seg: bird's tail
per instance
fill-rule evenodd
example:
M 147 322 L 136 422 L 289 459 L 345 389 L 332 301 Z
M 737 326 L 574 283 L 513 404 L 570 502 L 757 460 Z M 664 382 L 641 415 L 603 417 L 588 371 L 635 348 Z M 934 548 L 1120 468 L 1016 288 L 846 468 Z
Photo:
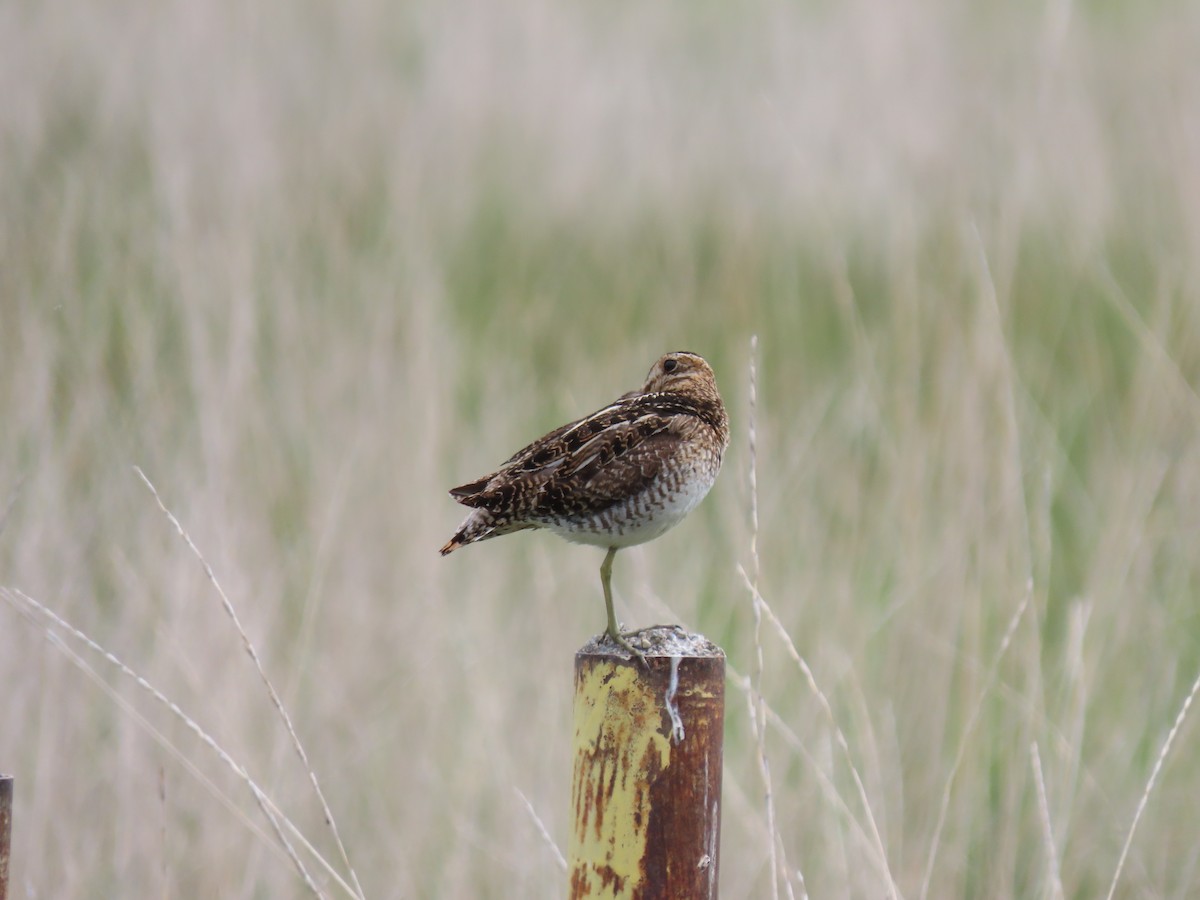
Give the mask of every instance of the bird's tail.
M 462 546 L 491 537 L 495 529 L 495 518 L 487 509 L 473 509 L 462 522 L 453 536 L 440 550 L 440 555 L 445 556 Z
M 487 509 L 475 509 L 463 521 L 454 535 L 439 551 L 442 556 L 446 556 L 462 546 L 535 526 L 525 524 L 517 525 L 499 520 Z
M 440 555 L 445 556 L 449 554 L 460 547 L 464 546 L 467 542 L 462 539 L 462 532 L 461 530 L 453 536 L 439 551 Z

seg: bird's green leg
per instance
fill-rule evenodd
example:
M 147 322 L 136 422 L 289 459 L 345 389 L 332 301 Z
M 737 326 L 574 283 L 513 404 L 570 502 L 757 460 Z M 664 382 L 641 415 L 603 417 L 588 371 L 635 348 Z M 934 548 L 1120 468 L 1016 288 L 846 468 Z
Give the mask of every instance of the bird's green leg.
M 618 548 L 609 548 L 600 569 L 600 573 L 606 606 L 607 618 L 607 626 L 606 633 L 617 645 L 622 647 L 635 656 L 644 666 L 648 665 L 642 652 L 633 647 L 622 634 L 615 616 L 611 587 L 611 574 L 613 561 Z

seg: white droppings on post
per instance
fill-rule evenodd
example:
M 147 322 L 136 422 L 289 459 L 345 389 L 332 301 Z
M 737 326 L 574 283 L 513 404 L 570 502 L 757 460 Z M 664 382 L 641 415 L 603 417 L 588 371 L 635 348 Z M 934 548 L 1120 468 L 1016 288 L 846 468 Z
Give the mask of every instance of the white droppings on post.
M 674 744 L 680 744 L 685 738 L 685 730 L 675 700 L 678 684 L 678 669 L 682 658 L 674 654 L 670 659 L 670 677 L 665 699 L 665 705 L 671 721 L 671 739 Z
M 719 797 L 713 798 L 709 822 L 715 823 L 708 836 L 709 846 L 709 851 L 705 858 L 716 861 L 718 849 L 719 827 L 719 806 L 720 802 Z M 714 864 L 708 867 L 708 883 L 710 896 L 717 897 L 717 868 Z

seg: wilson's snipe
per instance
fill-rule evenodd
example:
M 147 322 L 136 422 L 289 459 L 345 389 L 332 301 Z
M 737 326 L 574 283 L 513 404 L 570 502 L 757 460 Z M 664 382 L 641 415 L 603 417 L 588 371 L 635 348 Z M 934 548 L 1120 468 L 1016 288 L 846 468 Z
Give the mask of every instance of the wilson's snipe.
M 716 479 L 729 438 L 728 419 L 710 365 L 694 352 L 673 352 L 664 356 L 653 365 L 641 390 L 630 393 L 590 415 L 556 429 L 516 453 L 496 472 L 451 490 L 451 497 L 473 509 L 440 552 L 444 556 L 464 545 L 524 529 L 546 528 L 571 541 L 601 546 L 608 550 L 600 571 L 607 612 L 607 634 L 619 645 L 641 658 L 620 631 L 614 613 L 610 581 L 615 551 L 654 539 L 682 520 L 705 496 Z

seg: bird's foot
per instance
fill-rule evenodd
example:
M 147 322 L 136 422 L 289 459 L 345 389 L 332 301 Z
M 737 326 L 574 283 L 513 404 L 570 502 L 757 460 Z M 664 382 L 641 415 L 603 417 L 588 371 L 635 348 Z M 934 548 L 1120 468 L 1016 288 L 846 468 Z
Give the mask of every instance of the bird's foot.
M 639 633 L 638 631 L 624 632 L 617 630 L 610 629 L 605 632 L 606 636 L 616 644 L 624 649 L 633 655 L 645 669 L 649 670 L 649 665 L 643 652 L 634 647 L 627 639 L 628 636 L 632 636 Z

